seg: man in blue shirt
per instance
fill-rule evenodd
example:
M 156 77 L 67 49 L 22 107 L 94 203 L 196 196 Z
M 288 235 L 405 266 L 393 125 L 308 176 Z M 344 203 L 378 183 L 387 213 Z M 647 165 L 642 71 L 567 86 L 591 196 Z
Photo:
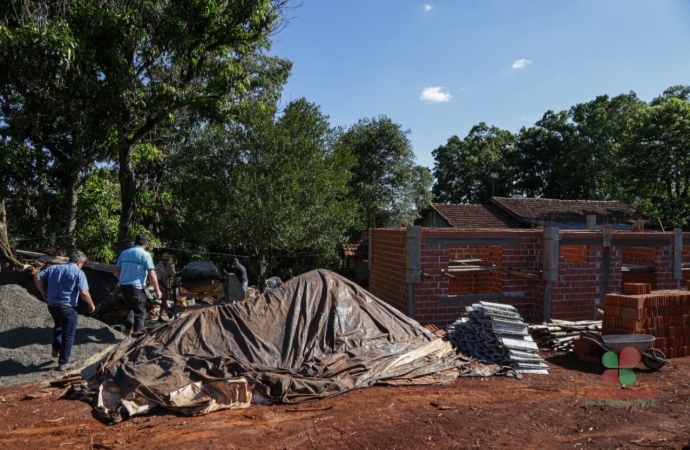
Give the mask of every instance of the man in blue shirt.
M 38 290 L 42 294 L 48 305 L 48 309 L 54 321 L 54 327 L 52 347 L 52 357 L 59 357 L 59 365 L 58 370 L 63 371 L 75 366 L 69 360 L 74 342 L 78 319 L 76 309 L 79 297 L 88 304 L 90 313 L 95 312 L 95 306 L 90 296 L 88 284 L 85 275 L 81 269 L 86 261 L 85 253 L 77 251 L 69 257 L 69 263 L 62 265 L 54 265 L 37 274 L 34 279 Z
M 132 331 L 137 332 L 143 330 L 146 312 L 146 296 L 144 290 L 148 276 L 158 299 L 162 299 L 162 293 L 159 286 L 152 258 L 145 250 L 148 244 L 148 236 L 143 233 L 136 236 L 134 246 L 122 252 L 117 261 L 114 275 L 118 278 L 124 302 L 130 309 L 127 317 L 125 334 L 130 335 Z

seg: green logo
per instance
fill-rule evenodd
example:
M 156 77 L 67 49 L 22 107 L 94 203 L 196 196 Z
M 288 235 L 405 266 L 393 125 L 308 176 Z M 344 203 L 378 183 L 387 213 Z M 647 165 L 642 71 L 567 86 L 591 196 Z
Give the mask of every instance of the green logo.
M 636 378 L 635 374 L 632 369 L 640 363 L 641 355 L 637 349 L 632 347 L 627 347 L 620 352 L 620 355 L 613 352 L 606 352 L 602 357 L 602 363 L 607 369 L 602 376 L 603 382 L 608 385 L 616 385 L 619 383 L 625 386 L 630 386 L 635 382 Z

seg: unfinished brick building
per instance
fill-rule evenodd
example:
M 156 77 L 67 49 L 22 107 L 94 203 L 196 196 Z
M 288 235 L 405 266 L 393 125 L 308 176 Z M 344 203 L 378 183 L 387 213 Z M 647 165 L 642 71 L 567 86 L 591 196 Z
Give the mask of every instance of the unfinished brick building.
M 689 272 L 683 272 L 684 261 L 690 261 L 690 233 L 673 232 L 589 231 L 560 230 L 552 227 L 527 230 L 466 230 L 454 228 L 407 228 L 372 229 L 369 242 L 370 292 L 422 323 L 446 326 L 463 313 L 465 307 L 480 300 L 515 305 L 528 321 L 541 321 L 547 319 L 585 320 L 597 318 L 596 310 L 607 292 L 621 292 L 622 282 L 644 282 L 652 284 L 653 289 L 675 289 L 686 286 Z

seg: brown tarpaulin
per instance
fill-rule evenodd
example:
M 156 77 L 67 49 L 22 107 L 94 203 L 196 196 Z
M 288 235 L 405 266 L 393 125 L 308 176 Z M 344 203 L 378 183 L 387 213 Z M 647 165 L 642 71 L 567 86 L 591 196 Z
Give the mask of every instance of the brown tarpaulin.
M 188 316 L 123 341 L 103 364 L 93 381 L 99 382 L 100 416 L 116 420 L 124 405 L 130 415 L 145 412 L 155 405 L 195 414 L 226 407 L 242 407 L 248 404 L 246 396 L 234 397 L 227 392 L 228 380 L 241 380 L 248 385 L 249 394 L 271 402 L 295 403 L 323 398 L 379 383 L 432 384 L 447 383 L 460 376 L 504 374 L 517 376 L 511 369 L 483 364 L 457 353 L 450 344 L 347 279 L 327 270 L 317 270 L 292 279 L 282 286 L 251 301 L 193 311 Z M 180 392 L 193 392 L 197 395 L 180 400 Z

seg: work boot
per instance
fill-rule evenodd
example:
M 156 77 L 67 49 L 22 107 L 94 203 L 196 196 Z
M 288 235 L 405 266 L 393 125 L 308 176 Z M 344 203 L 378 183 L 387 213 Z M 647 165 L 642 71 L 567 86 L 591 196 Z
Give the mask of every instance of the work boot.
M 67 363 L 61 364 L 59 365 L 57 370 L 60 371 L 66 371 L 74 367 L 74 363 L 68 362 Z
M 54 358 L 58 358 L 59 356 L 59 352 L 57 352 L 53 351 L 51 354 L 52 357 Z

